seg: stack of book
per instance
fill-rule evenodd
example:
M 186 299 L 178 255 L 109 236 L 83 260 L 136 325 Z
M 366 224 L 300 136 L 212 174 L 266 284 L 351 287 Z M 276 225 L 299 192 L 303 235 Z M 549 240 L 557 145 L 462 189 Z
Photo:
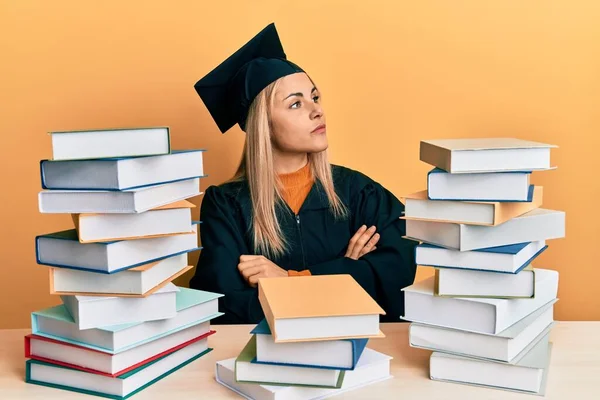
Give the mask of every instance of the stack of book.
M 534 260 L 547 248 L 546 240 L 565 237 L 565 212 L 541 208 L 544 190 L 529 183 L 532 172 L 553 169 L 550 165 L 550 149 L 557 146 L 516 139 L 501 138 L 497 139 L 469 139 L 421 141 L 420 160 L 435 166 L 428 174 L 427 190 L 405 196 L 406 237 L 423 242 L 416 247 L 416 265 L 435 267 L 435 275 L 405 288 L 405 319 L 411 321 L 409 334 L 410 346 L 432 350 L 430 361 L 430 379 L 539 394 L 544 394 L 552 343 L 548 339 L 553 323 L 553 307 L 557 300 L 558 274 L 555 270 L 533 268 Z
M 59 296 L 63 304 L 32 313 L 32 334 L 25 336 L 26 382 L 35 384 L 117 399 L 127 398 L 209 352 L 208 338 L 213 332 L 209 321 L 219 316 L 218 303 L 219 294 L 178 287 L 171 282 L 190 269 L 187 253 L 198 250 L 198 223 L 191 220 L 193 204 L 186 200 L 200 194 L 199 185 L 203 172 L 203 151 L 170 151 L 170 130 L 166 127 L 60 132 L 52 132 L 53 158 L 40 163 L 43 190 L 39 194 L 39 208 L 42 213 L 71 213 L 74 229 L 36 236 L 36 262 L 49 268 L 50 293 Z
M 259 279 L 259 300 L 266 317 L 252 330 L 250 339 L 237 357 L 217 362 L 215 375 L 218 382 L 248 399 L 313 399 L 331 396 L 390 378 L 390 357 L 367 347 L 368 339 L 385 337 L 379 327 L 379 315 L 385 313 L 379 306 L 350 275 L 324 275 Z

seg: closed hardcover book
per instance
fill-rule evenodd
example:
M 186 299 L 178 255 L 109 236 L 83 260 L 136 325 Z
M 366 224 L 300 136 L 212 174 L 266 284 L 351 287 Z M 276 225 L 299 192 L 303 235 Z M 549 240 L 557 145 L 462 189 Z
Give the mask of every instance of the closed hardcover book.
M 42 235 L 36 237 L 36 256 L 38 264 L 108 274 L 140 266 L 199 249 L 197 229 L 199 222 L 189 223 L 192 233 L 170 236 L 133 240 L 122 240 L 109 242 L 89 243 L 83 244 L 78 241 L 77 233 L 74 229 Z
M 237 358 L 235 364 L 235 374 L 237 382 L 255 383 L 273 385 L 290 385 L 329 388 L 340 388 L 343 381 L 345 372 L 342 370 L 326 368 L 295 366 L 280 364 L 281 365 L 264 364 L 253 362 L 256 358 L 256 336 L 253 335 Z
M 317 340 L 331 340 L 351 338 L 375 338 L 384 336 L 379 327 L 379 315 L 386 313 L 369 294 L 357 283 L 351 275 L 340 274 L 338 275 L 300 276 L 293 279 L 283 278 L 264 278 L 259 280 L 259 300 L 276 343 Z
M 530 265 L 516 274 L 511 274 L 483 271 L 474 271 L 454 269 L 435 269 L 435 296 L 458 297 L 512 298 L 531 298 L 535 296 L 535 269 Z
M 129 157 L 166 154 L 171 152 L 170 139 L 170 127 L 139 127 L 85 130 L 55 131 L 49 132 L 51 137 L 53 160 L 72 160 L 95 159 L 111 157 Z
M 513 218 L 520 216 L 541 206 L 543 198 L 543 188 L 539 186 L 534 189 L 533 197 L 531 202 L 485 202 L 463 201 L 431 200 L 427 199 L 427 191 L 425 190 L 408 195 L 404 199 L 406 205 L 405 210 L 404 219 L 420 220 L 457 223 L 472 225 L 495 226 L 499 225 Z
M 349 339 L 326 341 L 275 343 L 266 319 L 264 319 L 250 332 L 256 335 L 256 362 L 268 364 L 281 364 L 295 366 L 306 366 L 347 370 L 353 370 L 366 346 L 369 339 Z
M 203 156 L 204 150 L 174 150 L 171 154 L 142 157 L 107 158 L 92 160 L 60 161 L 44 160 L 40 161 L 40 171 L 42 188 L 56 190 L 101 190 L 112 191 L 127 190 L 175 182 L 192 178 L 205 177 L 203 165 Z

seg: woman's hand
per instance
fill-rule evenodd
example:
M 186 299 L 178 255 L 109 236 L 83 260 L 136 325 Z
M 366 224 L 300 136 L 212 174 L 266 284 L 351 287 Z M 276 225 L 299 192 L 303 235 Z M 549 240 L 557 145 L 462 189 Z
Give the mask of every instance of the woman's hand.
M 376 249 L 376 244 L 380 237 L 379 233 L 375 233 L 376 227 L 372 226 L 368 229 L 364 224 L 355 234 L 351 239 L 345 255 L 345 257 L 351 258 L 357 260 L 364 255 Z
M 252 287 L 256 287 L 258 283 L 258 278 L 266 278 L 273 277 L 288 276 L 287 271 L 283 269 L 268 259 L 261 255 L 240 255 L 240 262 L 238 265 L 238 269 L 246 282 Z

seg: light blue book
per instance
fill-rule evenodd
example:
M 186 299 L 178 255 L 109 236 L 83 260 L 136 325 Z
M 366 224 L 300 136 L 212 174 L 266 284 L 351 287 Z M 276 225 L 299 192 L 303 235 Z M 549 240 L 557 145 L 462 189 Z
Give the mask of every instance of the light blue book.
M 79 330 L 75 322 L 65 307 L 61 305 L 31 313 L 32 334 L 38 335 L 112 354 L 118 353 L 196 325 L 204 323 L 209 325 L 211 320 L 223 315 L 218 309 L 218 298 L 223 297 L 221 294 L 180 287 L 176 297 L 177 306 L 177 315 L 172 318 L 146 322 L 116 325 L 107 327 Z

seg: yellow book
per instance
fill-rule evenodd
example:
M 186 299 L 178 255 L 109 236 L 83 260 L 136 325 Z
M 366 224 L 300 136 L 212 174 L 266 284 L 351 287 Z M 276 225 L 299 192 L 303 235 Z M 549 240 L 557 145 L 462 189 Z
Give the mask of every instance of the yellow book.
M 333 340 L 355 338 L 379 338 L 384 336 L 379 327 L 379 315 L 385 315 L 385 311 L 376 302 L 349 274 L 321 275 L 259 279 L 259 300 L 276 343 L 308 341 Z

